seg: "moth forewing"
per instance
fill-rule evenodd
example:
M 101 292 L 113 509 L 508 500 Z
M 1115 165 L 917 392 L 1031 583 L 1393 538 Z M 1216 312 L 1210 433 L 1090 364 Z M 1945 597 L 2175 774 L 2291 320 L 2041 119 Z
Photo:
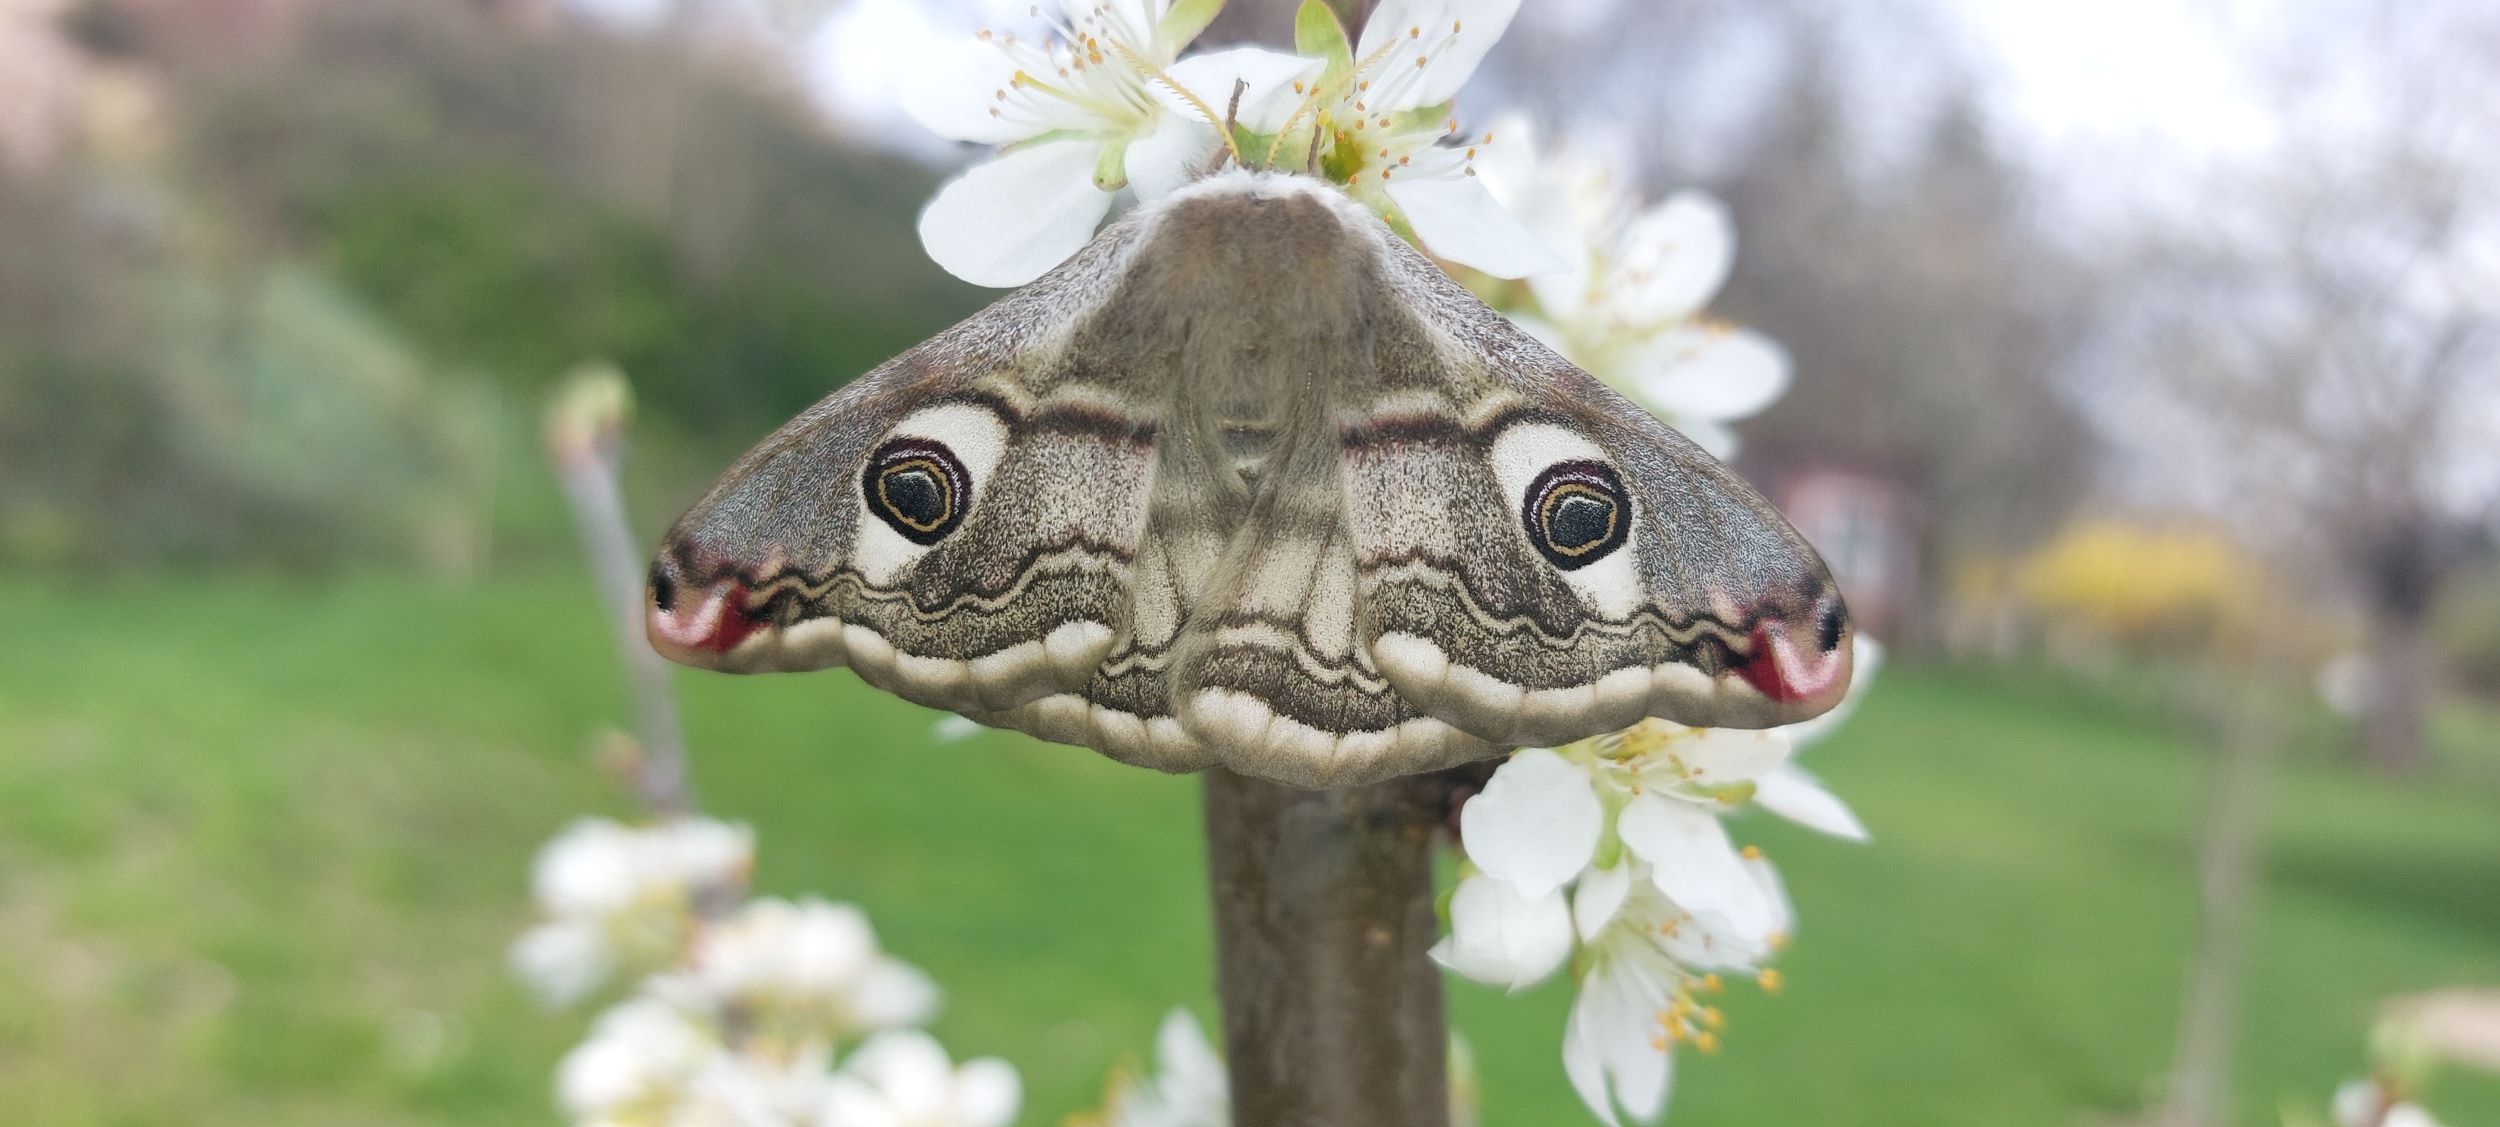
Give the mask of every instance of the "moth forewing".
M 1300 785 L 1346 785 L 1610 731 L 1652 714 L 1694 725 L 1757 727 L 1805 719 L 1837 702 L 1849 674 L 1847 613 L 1821 562 L 1770 506 L 1723 465 L 1515 329 L 1334 189 L 1307 177 L 1233 171 L 1203 180 L 1118 221 L 1068 264 L 830 397 L 748 454 L 668 535 L 652 571 L 651 637 L 673 659 L 734 672 L 850 665 L 868 682 L 915 701 L 1172 771 L 1217 765 Z

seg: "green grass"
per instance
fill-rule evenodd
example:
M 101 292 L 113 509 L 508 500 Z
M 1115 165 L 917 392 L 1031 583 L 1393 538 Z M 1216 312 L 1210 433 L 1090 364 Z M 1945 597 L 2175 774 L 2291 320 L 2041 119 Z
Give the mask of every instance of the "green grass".
M 624 808 L 587 759 L 592 735 L 625 715 L 614 661 L 584 587 L 550 578 L 451 590 L 411 581 L 69 584 L 16 578 L 0 588 L 0 1105 L 13 1123 L 544 1123 L 552 1063 L 583 1028 L 583 1015 L 541 1012 L 504 976 L 501 951 L 523 921 L 527 857 L 570 817 Z M 1857 720 L 1809 759 L 1875 828 L 1870 848 L 1749 821 L 1740 830 L 1783 862 L 1804 919 L 1780 998 L 1733 988 L 1727 1051 L 1682 1060 L 1671 1123 L 2062 1125 L 2122 1114 L 2147 1102 L 2166 1063 L 2189 928 L 2191 827 L 2202 772 L 2197 744 L 2156 719 L 2042 675 L 1891 668 Z M 870 910 L 890 948 L 929 970 L 951 994 L 938 1031 L 959 1054 L 999 1053 L 1023 1069 L 1036 1125 L 1090 1105 L 1115 1060 L 1147 1050 L 1157 1018 L 1174 1003 L 1211 1012 L 1195 785 L 1004 734 L 933 746 L 928 714 L 834 675 L 680 678 L 706 803 L 760 830 L 759 887 L 855 900 Z M 2448 724 L 2461 764 L 2432 781 L 2379 781 L 2300 753 L 2277 782 L 2239 1085 L 2242 1122 L 2265 1123 L 2285 1100 L 2317 1105 L 2338 1079 L 2358 1073 L 2373 1003 L 2397 991 L 2500 980 L 2500 757 L 2486 718 Z M 1559 1028 L 1568 993 L 1552 986 L 1517 997 L 1453 983 L 1454 1020 L 1476 1047 L 1492 1125 L 1585 1123 L 1559 1073 Z M 2500 1083 L 2451 1077 L 2433 1096 L 2451 1123 L 2500 1122 Z

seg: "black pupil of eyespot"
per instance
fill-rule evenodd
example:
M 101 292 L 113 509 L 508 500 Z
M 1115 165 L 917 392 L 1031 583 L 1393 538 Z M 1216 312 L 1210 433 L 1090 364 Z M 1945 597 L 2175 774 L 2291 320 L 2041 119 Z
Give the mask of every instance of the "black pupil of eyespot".
M 1559 549 L 1580 549 L 1604 539 L 1611 530 L 1613 505 L 1610 501 L 1592 494 L 1576 492 L 1557 501 L 1552 510 L 1548 525 L 1548 538 Z
M 885 501 L 896 515 L 918 526 L 934 527 L 946 518 L 948 510 L 947 485 L 934 468 L 922 462 L 889 469 L 884 476 L 881 490 Z
M 960 460 L 942 444 L 926 438 L 907 437 L 890 440 L 871 457 L 859 480 L 868 512 L 908 542 L 931 547 L 952 533 L 961 524 L 972 501 L 972 482 Z
M 1570 460 L 1549 465 L 1530 482 L 1519 511 L 1529 543 L 1545 560 L 1563 571 L 1579 570 L 1611 556 L 1630 540 L 1632 511 L 1619 474 L 1608 464 L 1592 460 Z

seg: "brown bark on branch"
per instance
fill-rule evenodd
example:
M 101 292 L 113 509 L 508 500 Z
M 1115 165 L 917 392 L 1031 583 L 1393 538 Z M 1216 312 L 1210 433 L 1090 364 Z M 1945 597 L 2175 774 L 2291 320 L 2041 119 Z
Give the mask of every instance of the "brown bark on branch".
M 1426 954 L 1438 931 L 1432 888 L 1433 839 L 1446 816 L 1448 784 L 1441 776 L 1409 777 L 1367 787 L 1309 792 L 1217 770 L 1205 775 L 1205 808 L 1223 1024 L 1233 1095 L 1233 1122 L 1240 1127 L 1446 1127 L 1449 1121 L 1445 1024 L 1439 971 Z

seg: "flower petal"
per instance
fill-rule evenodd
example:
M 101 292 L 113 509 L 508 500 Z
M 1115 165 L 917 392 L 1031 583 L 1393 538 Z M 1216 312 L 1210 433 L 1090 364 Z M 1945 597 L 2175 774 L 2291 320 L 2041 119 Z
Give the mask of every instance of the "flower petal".
M 1221 148 L 1216 128 L 1187 115 L 1166 111 L 1157 114 L 1153 126 L 1130 142 L 1125 153 L 1125 168 L 1128 185 L 1141 200 L 1153 200 L 1186 185 L 1213 165 L 1213 155 Z
M 615 971 L 615 955 L 600 927 L 590 921 L 559 919 L 530 928 L 511 946 L 509 958 L 514 971 L 544 1004 L 552 1008 L 575 1003 L 590 994 Z
M 1620 911 L 1633 887 L 1634 876 L 1631 864 L 1627 863 L 1608 868 L 1592 869 L 1585 873 L 1573 889 L 1572 904 L 1573 918 L 1578 934 L 1584 942 L 1594 940 L 1599 933 Z
M 1811 774 L 1793 765 L 1784 765 L 1756 779 L 1754 803 L 1787 820 L 1833 837 L 1862 843 L 1871 839 L 1867 829 L 1842 800 L 1822 785 Z
M 1425 62 L 1419 82 L 1378 103 L 1377 107 L 1391 111 L 1438 105 L 1452 99 L 1507 28 L 1520 6 L 1520 0 L 1383 0 L 1366 22 L 1354 57 L 1371 59 L 1381 47 L 1398 44 L 1412 48 L 1391 55 L 1388 67 L 1415 69 L 1417 57 Z
M 1670 1055 L 1660 1038 L 1658 1015 L 1666 1003 L 1666 988 L 1645 969 L 1629 959 L 1600 963 L 1582 982 L 1566 1030 L 1564 1049 L 1566 1071 L 1586 1105 L 1604 1121 L 1617 1124 L 1616 1107 L 1643 1121 L 1653 1120 L 1664 1107 L 1670 1078 Z
M 1234 122 L 1255 132 L 1272 133 L 1279 130 L 1304 97 L 1295 87 L 1297 83 L 1306 85 L 1317 80 L 1324 64 L 1319 60 L 1257 47 L 1242 47 L 1190 56 L 1165 69 L 1166 76 L 1216 115 L 1225 114 L 1237 82 L 1246 83 Z M 1151 87 L 1169 111 L 1199 121 L 1198 107 L 1162 82 Z M 1307 128 L 1311 119 L 1307 114 L 1301 124 Z M 1218 122 L 1201 122 L 1212 129 Z
M 1446 967 L 1468 978 L 1516 991 L 1541 980 L 1559 968 L 1570 953 L 1573 936 L 1570 914 L 1558 890 L 1535 898 L 1522 897 L 1508 882 L 1478 873 L 1461 881 L 1450 902 L 1452 933 L 1432 949 L 1432 956 Z
M 1008 89 L 1018 69 L 1014 60 L 991 43 L 962 40 L 930 53 L 923 64 L 909 69 L 898 101 L 907 115 L 934 134 L 952 140 L 996 145 L 1031 137 L 1041 130 L 1032 122 L 1017 123 L 996 112 L 1000 104 L 998 92 Z
M 864 1029 L 886 1029 L 918 1025 L 930 1019 L 938 1008 L 941 995 L 934 981 L 915 967 L 891 957 L 882 957 L 864 973 L 849 1001 L 852 1013 Z
M 955 1077 L 955 1122 L 958 1127 L 1004 1127 L 1014 1119 L 1021 1100 L 1021 1081 L 1017 1070 L 1008 1062 L 995 1058 L 981 1058 L 965 1062 Z
M 1013 151 L 974 167 L 941 188 L 919 218 L 919 233 L 931 258 L 953 275 L 980 286 L 1009 287 L 1027 283 L 1055 266 L 1084 245 L 1110 207 L 1113 195 L 1096 188 L 1092 177 L 1102 147 L 1094 141 L 1053 141 Z
M 1714 326 L 1670 329 L 1643 342 L 1624 365 L 1625 390 L 1652 410 L 1675 420 L 1723 421 L 1753 415 L 1775 400 L 1788 386 L 1790 366 L 1786 352 L 1764 335 L 1743 329 Z
M 1594 992 L 1589 984 L 1584 984 L 1573 1005 L 1568 1018 L 1562 1047 L 1563 1061 L 1567 1077 L 1589 1111 L 1608 1127 L 1620 1127 L 1599 1049 L 1604 1034 L 1597 1028 Z
M 1501 278 L 1517 278 L 1567 269 L 1567 262 L 1496 202 L 1488 190 L 1474 177 L 1461 176 L 1453 178 L 1420 177 L 1389 182 L 1384 191 L 1428 250 L 1441 257 Z
M 1734 229 L 1723 204 L 1708 195 L 1691 191 L 1679 193 L 1635 216 L 1623 230 L 1609 288 L 1609 305 L 1627 322 L 1649 324 L 1688 317 L 1700 310 L 1723 285 L 1734 261 Z
M 1686 912 L 1722 914 L 1741 934 L 1757 935 L 1769 929 L 1773 910 L 1716 816 L 1688 802 L 1669 799 L 1652 792 L 1636 797 L 1622 812 L 1616 827 L 1628 851 L 1650 865 L 1653 885 Z
M 1752 780 L 1788 761 L 1793 748 L 1784 733 L 1777 729 L 1759 730 L 1720 728 L 1694 729 L 1668 746 L 1674 757 L 1689 772 L 1682 777 L 1690 785 L 1703 788 L 1721 787 Z
M 1494 773 L 1482 792 L 1471 798 L 1461 810 L 1461 835 L 1469 858 L 1486 873 L 1509 883 L 1523 896 L 1535 898 L 1559 888 L 1590 863 L 1603 827 L 1603 810 L 1586 770 L 1548 749 L 1531 748 L 1518 751 Z

